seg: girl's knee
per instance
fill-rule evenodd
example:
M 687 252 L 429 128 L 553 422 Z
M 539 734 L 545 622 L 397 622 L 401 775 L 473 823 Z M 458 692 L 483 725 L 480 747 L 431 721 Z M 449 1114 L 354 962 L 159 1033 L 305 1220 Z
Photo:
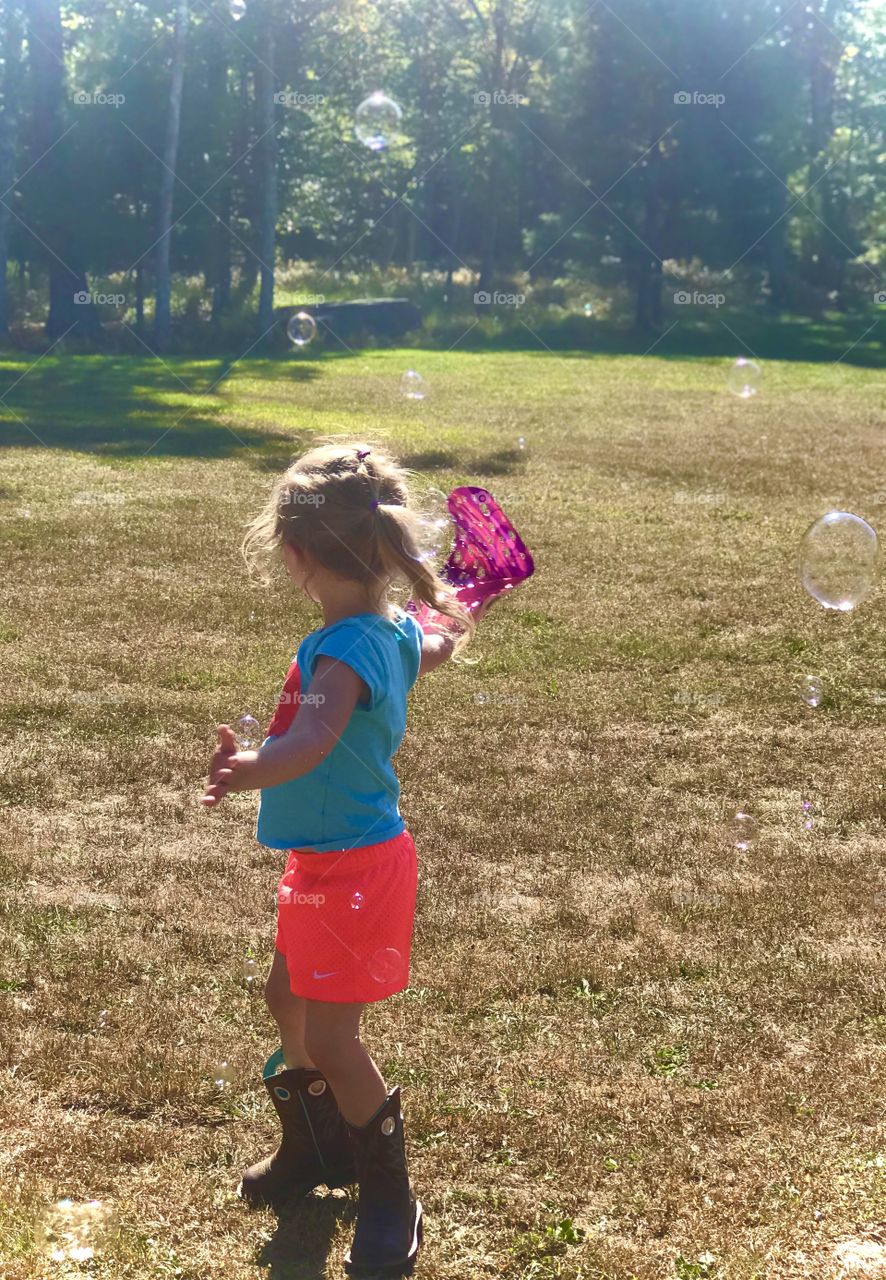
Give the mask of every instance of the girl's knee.
M 354 1050 L 355 1044 L 353 1035 L 349 1036 L 328 1028 L 307 1028 L 305 1036 L 305 1049 L 311 1060 L 326 1074 L 334 1073 L 337 1066 Z

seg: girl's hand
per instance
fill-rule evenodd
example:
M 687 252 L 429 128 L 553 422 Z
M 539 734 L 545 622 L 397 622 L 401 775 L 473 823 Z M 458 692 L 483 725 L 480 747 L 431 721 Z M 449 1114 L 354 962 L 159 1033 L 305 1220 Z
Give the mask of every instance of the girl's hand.
M 207 808 L 216 807 L 230 790 L 238 789 L 236 784 L 243 779 L 235 779 L 235 775 L 238 771 L 242 774 L 244 767 L 254 753 L 238 753 L 237 742 L 233 731 L 229 725 L 220 725 L 218 729 L 218 743 L 209 768 L 209 779 L 200 803 Z

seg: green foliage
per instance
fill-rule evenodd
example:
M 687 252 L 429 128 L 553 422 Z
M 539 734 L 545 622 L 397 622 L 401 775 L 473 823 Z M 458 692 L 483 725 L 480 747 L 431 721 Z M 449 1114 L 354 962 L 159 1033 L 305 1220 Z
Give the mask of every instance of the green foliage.
M 173 272 L 191 285 L 172 294 L 180 342 L 241 346 L 256 338 L 261 219 L 269 213 L 262 70 L 273 59 L 277 264 L 315 262 L 311 299 L 353 297 L 351 279 L 389 291 L 394 267 L 440 342 L 496 345 L 509 336 L 578 349 L 621 312 L 644 329 L 671 322 L 719 330 L 717 308 L 672 299 L 723 294 L 730 309 L 761 303 L 818 317 L 874 305 L 880 286 L 886 196 L 878 177 L 884 146 L 882 99 L 886 54 L 882 8 L 855 0 L 785 7 L 774 22 L 771 0 L 681 0 L 665 9 L 650 0 L 584 7 L 565 0 L 451 0 L 336 1 L 319 7 L 250 0 L 239 23 L 224 0 L 190 6 L 171 243 Z M 0 278 L 11 264 L 9 316 L 20 332 L 42 321 L 51 271 L 86 272 L 93 284 L 113 278 L 122 302 L 97 306 L 97 316 L 118 341 L 137 347 L 151 320 L 175 7 L 173 2 L 99 5 L 93 0 L 28 5 L 6 4 L 0 50 L 0 168 L 14 185 L 0 213 Z M 381 154 L 368 153 L 354 137 L 354 112 L 362 96 L 381 86 L 403 105 L 402 138 Z M 526 303 L 472 303 L 478 287 L 525 297 Z M 65 67 L 46 63 L 45 45 L 59 22 Z M 54 77 L 50 95 L 40 77 L 48 64 Z

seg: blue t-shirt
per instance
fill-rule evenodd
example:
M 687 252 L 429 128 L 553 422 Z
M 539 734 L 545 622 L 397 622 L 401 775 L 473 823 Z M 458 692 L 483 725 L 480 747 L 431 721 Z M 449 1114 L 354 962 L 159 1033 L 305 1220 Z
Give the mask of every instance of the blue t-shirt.
M 383 842 L 403 832 L 405 825 L 398 806 L 400 787 L 391 762 L 405 733 L 407 694 L 418 677 L 423 633 L 413 617 L 398 610 L 393 620 L 373 613 L 354 615 L 309 634 L 300 645 L 295 661 L 295 700 L 307 693 L 318 657 L 326 655 L 350 666 L 369 688 L 369 701 L 358 703 L 337 745 L 319 765 L 300 777 L 262 790 L 256 836 L 261 843 L 274 849 L 322 852 L 348 849 Z M 267 739 L 281 735 L 274 728 L 284 722 L 276 715 Z M 283 718 L 291 724 L 291 714 Z

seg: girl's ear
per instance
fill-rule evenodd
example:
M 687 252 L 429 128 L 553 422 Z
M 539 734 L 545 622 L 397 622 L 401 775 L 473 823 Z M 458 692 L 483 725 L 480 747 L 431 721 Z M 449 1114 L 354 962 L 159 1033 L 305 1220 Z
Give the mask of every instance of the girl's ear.
M 304 552 L 288 543 L 283 543 L 282 552 L 285 565 L 291 577 L 299 582 L 304 576 L 307 565 Z

